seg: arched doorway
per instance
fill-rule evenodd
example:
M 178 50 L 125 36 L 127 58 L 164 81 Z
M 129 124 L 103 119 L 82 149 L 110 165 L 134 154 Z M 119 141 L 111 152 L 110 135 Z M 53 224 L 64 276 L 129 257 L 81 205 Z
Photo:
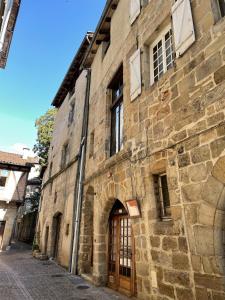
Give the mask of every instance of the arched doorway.
M 61 213 L 57 213 L 53 218 L 53 258 L 57 260 L 58 259 L 59 249 L 60 234 L 61 228 L 61 223 L 62 215 Z
M 123 204 L 117 199 L 111 211 L 109 219 L 109 245 L 108 268 L 108 285 L 112 288 L 126 294 L 130 296 L 135 294 L 136 291 L 135 286 L 135 268 L 134 241 L 132 232 L 131 221 Z
M 47 255 L 48 244 L 49 232 L 49 226 L 47 226 L 45 231 L 45 235 L 44 250 L 44 254 Z

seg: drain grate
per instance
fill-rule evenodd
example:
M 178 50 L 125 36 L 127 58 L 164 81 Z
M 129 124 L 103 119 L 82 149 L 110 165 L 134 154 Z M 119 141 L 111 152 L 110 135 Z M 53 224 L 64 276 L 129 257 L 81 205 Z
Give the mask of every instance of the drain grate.
M 87 285 L 78 285 L 76 288 L 80 290 L 83 290 L 91 288 Z
M 67 275 L 63 274 L 55 274 L 51 275 L 52 278 L 56 278 L 65 277 Z

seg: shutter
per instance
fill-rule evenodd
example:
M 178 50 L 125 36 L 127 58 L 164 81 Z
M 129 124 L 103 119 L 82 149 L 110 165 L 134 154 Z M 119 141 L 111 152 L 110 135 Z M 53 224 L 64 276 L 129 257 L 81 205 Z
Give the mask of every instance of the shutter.
M 190 0 L 180 0 L 176 1 L 172 8 L 172 13 L 173 25 L 174 33 L 175 45 L 176 57 L 180 56 L 194 43 L 195 39 L 195 34 L 193 21 Z
M 130 0 L 130 24 L 132 24 L 136 19 L 140 13 L 141 9 L 141 7 L 140 0 Z
M 141 89 L 142 85 L 141 80 L 141 56 L 140 58 L 141 52 L 139 48 L 131 57 L 130 60 L 130 93 L 131 101 L 133 101 L 137 96 L 141 94 Z

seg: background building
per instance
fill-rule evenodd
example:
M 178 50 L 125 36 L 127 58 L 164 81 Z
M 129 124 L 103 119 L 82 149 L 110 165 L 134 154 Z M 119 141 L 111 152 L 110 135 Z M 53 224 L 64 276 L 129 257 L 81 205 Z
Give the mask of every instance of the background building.
M 52 141 L 50 147 L 48 161 L 48 166 L 44 174 L 39 217 L 37 231 L 38 243 L 42 252 L 50 257 L 52 257 L 62 265 L 71 269 L 73 264 L 72 253 L 76 251 L 73 246 L 76 212 L 78 211 L 77 206 L 77 191 L 80 184 L 79 180 L 83 163 L 82 161 L 84 156 L 83 151 L 84 141 L 83 137 L 86 126 L 84 123 L 87 113 L 86 111 L 87 91 L 89 79 L 88 70 L 82 67 L 81 63 L 92 38 L 92 34 L 88 33 L 85 37 L 78 51 L 75 56 L 69 69 L 54 99 L 53 104 L 58 110 L 55 121 Z
M 34 159 L 20 155 L 0 151 L 0 249 L 5 250 L 9 246 L 15 230 L 17 213 L 19 206 L 23 203 L 25 194 L 27 180 L 30 170 L 33 165 Z
M 20 1 L 21 0 L 0 0 L 0 68 L 5 68 L 8 55 L 10 46 L 17 17 L 19 11 Z
M 26 187 L 25 198 L 23 204 L 19 207 L 17 215 L 16 238 L 20 241 L 28 243 L 33 243 L 35 234 L 36 223 L 37 219 L 39 203 L 40 199 L 41 189 L 40 166 L 37 159 L 36 165 L 35 163 L 30 172 L 28 176 Z

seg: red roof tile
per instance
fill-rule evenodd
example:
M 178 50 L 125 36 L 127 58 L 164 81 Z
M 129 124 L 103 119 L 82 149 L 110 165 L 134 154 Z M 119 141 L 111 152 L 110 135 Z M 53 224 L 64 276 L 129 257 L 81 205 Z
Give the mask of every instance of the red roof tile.
M 27 159 L 23 159 L 22 155 L 17 154 L 13 153 L 6 152 L 0 151 L 0 164 L 3 163 L 7 164 L 11 164 L 21 166 L 26 166 L 27 164 L 31 164 L 38 163 L 38 159 L 36 158 L 28 157 Z

